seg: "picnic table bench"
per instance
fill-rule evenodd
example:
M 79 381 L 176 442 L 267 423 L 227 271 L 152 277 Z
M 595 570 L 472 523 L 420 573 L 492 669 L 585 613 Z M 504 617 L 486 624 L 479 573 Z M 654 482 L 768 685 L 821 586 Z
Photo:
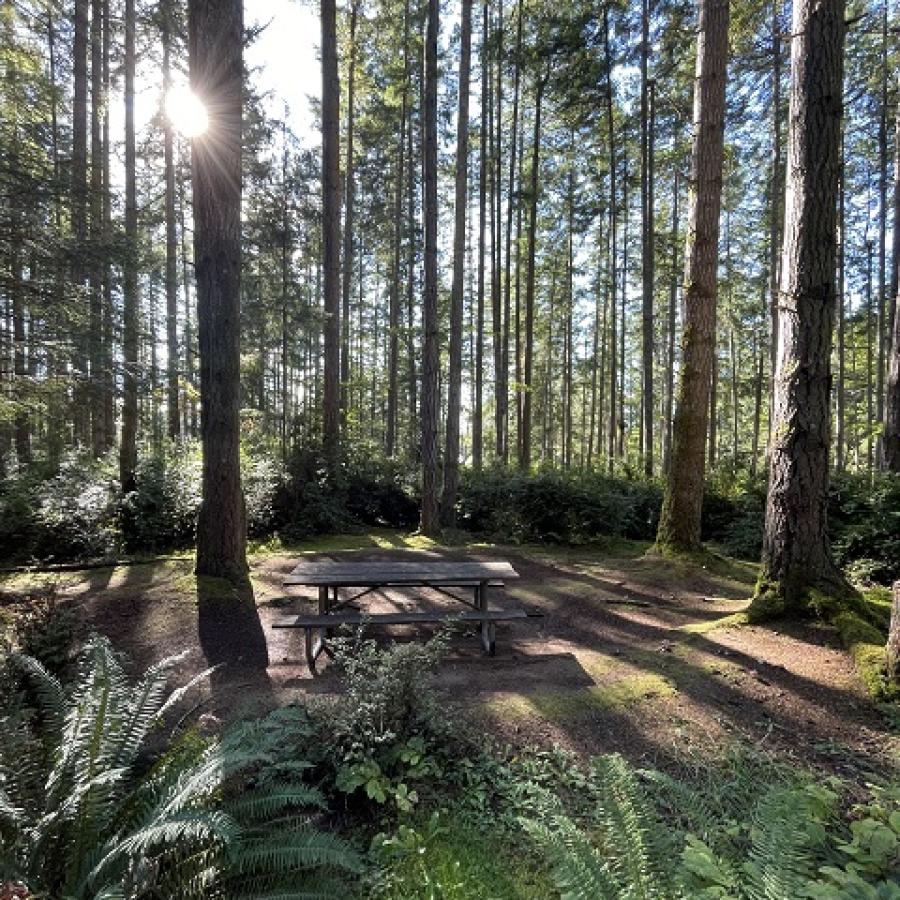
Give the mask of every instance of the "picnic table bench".
M 482 645 L 486 653 L 493 655 L 495 648 L 495 622 L 528 618 L 532 615 L 523 609 L 488 609 L 489 587 L 503 587 L 507 581 L 520 577 L 514 568 L 506 561 L 429 561 L 406 562 L 350 561 L 300 562 L 282 582 L 286 588 L 304 586 L 318 588 L 318 614 L 290 616 L 273 624 L 274 628 L 298 628 L 304 631 L 306 660 L 311 672 L 316 675 L 316 661 L 323 652 L 331 656 L 327 640 L 337 626 L 357 624 L 380 626 L 458 621 L 479 623 Z M 358 610 L 339 612 L 369 594 L 383 588 L 403 588 L 422 587 L 437 591 L 464 605 L 464 610 L 441 610 L 416 612 L 365 613 Z M 359 589 L 341 598 L 338 592 L 342 589 Z M 472 591 L 471 598 L 453 591 Z

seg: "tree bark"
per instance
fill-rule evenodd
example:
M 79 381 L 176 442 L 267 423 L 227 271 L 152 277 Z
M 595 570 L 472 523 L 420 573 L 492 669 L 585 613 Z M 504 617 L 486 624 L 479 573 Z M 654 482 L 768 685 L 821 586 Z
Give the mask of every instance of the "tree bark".
M 761 576 L 751 612 L 756 617 L 804 610 L 813 590 L 842 594 L 850 589 L 831 560 L 827 531 L 830 359 L 835 303 L 836 208 L 840 167 L 840 140 L 845 12 L 844 0 L 796 0 L 793 10 L 792 74 L 784 239 L 779 297 L 779 347 L 775 384 L 775 424 L 773 430 Z
M 486 214 L 487 186 L 487 114 L 489 102 L 489 84 L 490 74 L 488 65 L 489 11 L 489 2 L 483 2 L 481 57 L 481 117 L 479 139 L 479 197 L 478 264 L 475 339 L 475 389 L 472 434 L 473 448 L 473 467 L 477 472 L 483 467 L 483 391 L 485 287 Z
M 103 230 L 103 168 L 102 113 L 104 105 L 103 86 L 102 0 L 92 0 L 90 34 L 91 79 L 90 150 L 90 195 L 89 199 L 90 217 L 89 278 L 89 332 L 88 339 L 90 376 L 88 397 L 90 409 L 92 453 L 98 458 L 105 451 L 105 411 L 103 401 L 102 317 L 103 257 L 106 249 L 102 246 Z
M 609 15 L 609 3 L 604 8 L 604 44 L 605 76 L 607 89 L 606 104 L 606 111 L 609 163 L 609 225 L 608 240 L 610 295 L 611 304 L 610 313 L 610 357 L 609 372 L 610 406 L 607 457 L 608 473 L 613 474 L 616 446 L 616 434 L 618 426 L 616 399 L 618 382 L 616 344 L 617 328 L 616 305 L 617 278 L 616 255 L 617 251 L 616 166 L 616 150 L 614 120 L 614 88 Z
M 522 437 L 519 460 L 519 468 L 526 473 L 531 470 L 531 446 L 534 342 L 536 243 L 538 201 L 542 100 L 549 71 L 538 74 L 535 90 L 535 113 L 530 180 L 530 216 L 528 240 L 525 309 L 524 386 L 522 425 Z
M 421 406 L 422 440 L 422 501 L 420 529 L 423 534 L 433 536 L 439 532 L 438 478 L 439 474 L 438 458 L 439 370 L 437 283 L 437 102 L 439 5 L 438 0 L 428 0 L 424 58 L 425 74 L 423 114 L 424 122 L 424 249 L 423 348 Z
M 241 203 L 242 61 L 243 21 L 241 0 L 189 0 L 190 73 L 192 89 L 205 101 L 209 116 L 208 131 L 193 140 L 192 176 L 194 219 L 194 251 L 198 305 L 201 412 L 201 437 L 203 453 L 202 501 L 197 526 L 197 573 L 240 583 L 246 579 L 246 517 L 239 464 Z
M 885 441 L 884 446 L 886 467 L 892 472 L 900 472 L 900 276 L 900 217 L 900 111 L 898 111 L 895 128 L 894 194 L 893 201 L 894 209 L 892 285 L 891 290 L 893 299 L 891 322 L 891 339 L 888 357 L 888 377 L 885 416 Z
M 648 77 L 650 0 L 642 0 L 642 35 L 640 60 L 641 80 L 641 152 L 642 158 L 641 181 L 642 245 L 642 423 L 643 468 L 645 476 L 652 477 L 654 468 L 653 447 L 654 391 L 653 378 L 653 302 L 654 280 L 653 161 L 652 128 L 653 106 L 652 96 L 653 86 Z
M 324 312 L 323 448 L 327 464 L 332 471 L 336 468 L 339 449 L 340 403 L 340 245 L 339 98 L 335 0 L 321 0 L 322 54 L 322 190 L 323 194 L 322 237 Z
M 683 354 L 673 432 L 672 463 L 667 479 L 657 541 L 663 551 L 694 551 L 699 549 L 705 462 L 704 444 L 707 434 L 715 340 L 718 240 L 721 199 L 729 8 L 728 0 L 701 0 L 694 97 L 694 131 L 690 180 L 691 204 L 687 237 L 682 350 Z
M 895 684 L 900 682 L 900 581 L 893 583 L 892 594 L 892 605 L 888 638 L 886 646 L 885 672 L 888 683 Z
M 138 373 L 138 301 L 137 254 L 138 235 L 137 230 L 134 102 L 135 92 L 135 0 L 125 0 L 125 76 L 124 80 L 125 124 L 125 246 L 123 266 L 123 390 L 122 427 L 119 464 L 121 489 L 125 494 L 135 489 L 135 472 L 137 461 L 136 443 L 138 416 L 137 379 Z
M 468 191 L 468 159 L 469 93 L 471 50 L 471 0 L 461 0 L 461 28 L 455 188 L 455 211 L 453 261 L 453 278 L 451 290 L 447 415 L 445 436 L 444 477 L 441 514 L 444 525 L 453 525 L 455 521 L 455 507 L 459 482 L 460 417 L 461 413 L 463 302 L 465 248 L 466 240 L 466 211 Z
M 678 290 L 678 240 L 679 174 L 677 168 L 674 176 L 671 230 L 671 268 L 669 290 L 669 302 L 667 314 L 666 388 L 664 418 L 665 428 L 663 436 L 663 470 L 667 475 L 670 469 L 673 422 L 672 418 L 674 402 L 675 344 Z
M 341 283 L 342 293 L 341 332 L 341 359 L 340 366 L 341 388 L 340 402 L 342 427 L 346 430 L 349 398 L 350 363 L 350 296 L 353 271 L 354 249 L 354 219 L 355 187 L 354 152 L 354 105 L 356 54 L 356 34 L 358 14 L 358 0 L 352 0 L 350 9 L 347 111 L 347 149 L 345 183 L 345 214 L 343 236 L 343 266 Z

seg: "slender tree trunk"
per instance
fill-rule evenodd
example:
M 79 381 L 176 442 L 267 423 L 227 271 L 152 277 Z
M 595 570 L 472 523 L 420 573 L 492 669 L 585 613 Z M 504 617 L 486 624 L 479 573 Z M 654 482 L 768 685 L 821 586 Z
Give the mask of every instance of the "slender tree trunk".
M 676 169 L 674 178 L 671 235 L 671 268 L 669 290 L 666 366 L 666 388 L 664 418 L 665 422 L 663 456 L 663 470 L 668 475 L 671 461 L 675 372 L 675 341 L 678 293 L 678 257 L 679 173 Z
M 416 346 L 415 309 L 416 283 L 415 275 L 416 253 L 416 229 L 415 206 L 416 186 L 412 112 L 410 107 L 410 116 L 408 124 L 407 164 L 408 168 L 407 219 L 408 236 L 407 247 L 407 325 L 406 329 L 409 424 L 409 461 L 416 461 L 420 453 L 421 441 L 421 433 L 418 415 L 418 381 L 415 350 Z
M 136 188 L 134 104 L 135 92 L 135 0 L 125 0 L 125 75 L 124 79 L 125 125 L 125 242 L 123 269 L 123 385 L 122 428 L 120 448 L 120 480 L 122 492 L 127 493 L 135 489 L 135 472 L 137 461 L 136 442 L 138 418 L 138 295 L 137 260 L 138 246 Z
M 425 46 L 424 137 L 424 224 L 425 228 L 424 267 L 422 396 L 421 401 L 422 443 L 422 502 L 420 528 L 423 534 L 432 536 L 439 532 L 438 478 L 439 474 L 438 452 L 439 372 L 437 281 L 437 102 L 439 6 L 438 0 L 428 0 Z
M 89 331 L 88 338 L 90 374 L 88 398 L 90 412 L 92 453 L 99 458 L 105 449 L 105 413 L 103 401 L 102 322 L 103 257 L 106 249 L 102 247 L 103 227 L 103 168 L 102 111 L 104 106 L 102 44 L 102 0 L 92 0 L 90 34 L 91 79 L 90 150 L 90 192 L 89 201 L 90 217 L 89 280 Z
M 539 193 L 539 174 L 542 100 L 548 74 L 542 73 L 538 77 L 535 90 L 535 112 L 530 179 L 530 207 L 527 262 L 525 312 L 524 387 L 522 426 L 522 442 L 520 450 L 519 467 L 524 473 L 531 470 L 531 446 L 535 301 L 535 282 L 537 217 Z
M 103 33 L 102 62 L 102 90 L 104 99 L 102 122 L 103 161 L 102 166 L 103 192 L 102 202 L 103 216 L 102 234 L 103 254 L 102 287 L 103 294 L 102 329 L 102 382 L 101 387 L 104 427 L 103 448 L 106 452 L 115 445 L 116 435 L 115 408 L 114 347 L 114 324 L 115 310 L 114 306 L 111 251 L 112 235 L 112 194 L 110 172 L 110 156 L 111 152 L 109 103 L 110 85 L 111 20 L 108 0 L 102 0 L 102 27 Z
M 885 462 L 888 469 L 894 472 L 900 472 L 900 224 L 900 153 L 900 110 L 898 110 L 895 129 L 894 193 L 893 200 L 894 209 L 892 285 L 891 292 L 893 298 L 891 322 L 891 340 L 888 364 L 889 370 L 887 389 L 885 423 Z
M 607 460 L 609 474 L 613 474 L 616 446 L 616 435 L 618 426 L 616 401 L 618 380 L 617 369 L 616 339 L 617 335 L 616 306 L 617 278 L 616 256 L 617 250 L 617 231 L 616 150 L 614 116 L 614 88 L 609 15 L 609 3 L 604 8 L 604 42 L 605 76 L 607 89 L 606 104 L 606 111 L 609 163 L 609 213 L 610 221 L 608 237 L 610 310 L 610 367 L 609 371 L 610 403 Z
M 701 0 L 694 99 L 694 132 L 690 181 L 692 199 L 687 237 L 684 303 L 683 356 L 679 379 L 679 393 L 673 429 L 672 463 L 667 479 L 657 541 L 660 548 L 669 551 L 692 551 L 699 548 L 705 462 L 704 445 L 707 433 L 714 354 L 717 280 L 717 258 L 722 176 L 729 9 L 728 0 Z
M 226 578 L 236 584 L 246 580 L 246 517 L 239 465 L 241 201 L 242 59 L 243 21 L 241 0 L 189 0 L 189 38 L 191 86 L 205 100 L 209 115 L 209 130 L 193 142 L 194 251 L 198 304 L 201 411 L 201 436 L 203 451 L 202 501 L 197 526 L 197 574 Z
M 836 392 L 836 413 L 835 464 L 838 472 L 843 472 L 845 465 L 845 405 L 846 401 L 845 374 L 845 363 L 846 353 L 844 296 L 845 292 L 845 194 L 844 189 L 845 169 L 843 129 L 840 140 L 838 216 L 837 277 L 838 277 L 836 303 L 838 349 L 837 354 L 838 372 Z
M 179 440 L 181 427 L 179 404 L 179 362 L 177 320 L 178 298 L 177 267 L 177 243 L 175 201 L 175 183 L 173 130 L 169 117 L 164 118 L 165 215 L 166 245 L 165 287 L 166 299 L 167 373 L 167 428 L 169 440 L 175 441 Z M 165 93 L 171 88 L 170 61 L 171 27 L 171 7 L 167 1 L 162 10 L 163 86 Z
M 449 356 L 448 403 L 445 438 L 444 477 L 441 513 L 443 524 L 455 525 L 455 507 L 459 481 L 460 420 L 461 410 L 464 264 L 466 237 L 466 210 L 468 191 L 468 153 L 469 93 L 471 50 L 471 0 L 461 0 L 461 30 L 455 186 L 455 211 L 453 261 L 453 277 L 451 293 Z
M 788 177 L 779 312 L 779 349 L 776 376 L 775 410 L 761 576 L 751 612 L 756 617 L 803 610 L 813 589 L 842 594 L 850 589 L 831 560 L 827 531 L 830 362 L 835 299 L 836 206 L 840 168 L 839 155 L 845 15 L 845 0 L 795 0 L 793 9 Z
M 343 235 L 343 257 L 341 331 L 341 425 L 346 429 L 348 406 L 350 370 L 350 296 L 353 271 L 354 245 L 354 214 L 355 192 L 354 149 L 354 117 L 356 53 L 356 33 L 358 14 L 358 0 L 352 0 L 350 8 L 347 113 L 347 152 L 345 182 L 345 215 Z
M 324 357 L 323 448 L 328 466 L 333 471 L 337 464 L 339 448 L 340 400 L 340 338 L 341 334 L 340 297 L 340 255 L 339 94 L 335 0 L 321 0 L 322 54 L 322 133 L 323 141 L 322 164 L 322 181 L 323 203 L 322 234 L 324 309 Z
M 483 2 L 481 60 L 481 116 L 479 140 L 479 196 L 478 269 L 476 319 L 475 366 L 475 390 L 472 435 L 473 445 L 473 466 L 476 471 L 481 470 L 483 463 L 483 397 L 485 276 L 487 173 L 487 113 L 489 93 L 488 89 L 490 76 L 488 65 L 489 9 L 488 2 Z
M 875 312 L 873 305 L 872 272 L 872 258 L 873 248 L 871 240 L 867 240 L 865 244 L 866 249 L 865 302 L 866 368 L 865 390 L 866 410 L 866 459 L 867 469 L 871 474 L 874 464 L 874 452 L 875 430 L 873 384 L 873 346 L 875 326 L 874 322 Z
M 878 236 L 877 350 L 875 387 L 876 397 L 875 419 L 878 425 L 876 432 L 875 463 L 879 468 L 883 468 L 884 458 L 882 428 L 884 421 L 885 377 L 885 353 L 887 341 L 887 326 L 886 315 L 888 306 L 886 254 L 888 155 L 887 123 L 888 119 L 888 3 L 884 0 L 881 11 L 882 34 L 880 68 L 880 106 L 878 143 L 879 147 L 879 203 Z M 900 227 L 895 219 L 894 231 Z
M 72 200 L 71 221 L 74 240 L 74 251 L 71 259 L 72 281 L 76 294 L 80 294 L 84 287 L 85 263 L 84 259 L 87 247 L 87 97 L 88 93 L 87 62 L 89 19 L 89 0 L 75 0 L 72 68 L 73 76 L 72 129 Z M 90 423 L 88 363 L 83 332 L 75 335 L 74 365 L 76 381 L 73 407 L 75 440 L 86 445 L 90 438 Z
M 654 393 L 653 376 L 653 353 L 654 347 L 653 328 L 654 255 L 653 162 L 652 129 L 653 107 L 653 84 L 648 79 L 650 0 L 642 0 L 642 35 L 640 60 L 641 78 L 641 148 L 642 161 L 641 176 L 642 246 L 642 422 L 643 469 L 646 476 L 652 477 L 654 468 L 653 447 Z

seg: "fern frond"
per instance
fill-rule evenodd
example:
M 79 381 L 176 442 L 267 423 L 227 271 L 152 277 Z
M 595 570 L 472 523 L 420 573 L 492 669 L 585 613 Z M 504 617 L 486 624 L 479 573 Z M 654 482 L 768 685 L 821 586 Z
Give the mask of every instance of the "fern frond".
M 23 672 L 34 689 L 36 697 L 40 705 L 40 711 L 47 725 L 47 728 L 55 733 L 62 723 L 66 709 L 65 695 L 61 682 L 54 676 L 35 658 L 17 652 L 9 654 L 9 659 L 19 670 Z
M 623 895 L 620 886 L 597 851 L 571 820 L 562 815 L 553 815 L 547 824 L 533 820 L 523 820 L 522 824 L 526 831 L 545 852 L 552 871 L 552 875 L 563 900 L 618 900 Z
M 320 809 L 325 807 L 323 794 L 315 788 L 301 784 L 279 785 L 267 786 L 266 790 L 257 790 L 229 803 L 227 807 L 228 813 L 239 822 L 256 822 L 262 819 L 270 819 L 292 809 L 305 806 Z
M 285 873 L 303 869 L 327 867 L 351 873 L 362 872 L 362 863 L 359 857 L 346 842 L 335 836 L 303 826 L 289 830 L 266 831 L 241 840 L 235 845 L 231 859 L 231 865 L 236 872 L 242 875 L 258 873 Z

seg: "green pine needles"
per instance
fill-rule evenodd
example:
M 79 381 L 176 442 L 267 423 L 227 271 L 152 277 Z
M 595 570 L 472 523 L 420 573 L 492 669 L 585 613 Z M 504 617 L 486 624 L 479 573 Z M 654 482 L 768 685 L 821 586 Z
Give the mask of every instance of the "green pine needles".
M 167 687 L 170 674 L 183 657 L 171 657 L 151 667 L 139 681 L 132 684 L 106 638 L 91 638 L 81 656 L 73 686 L 67 689 L 34 658 L 16 654 L 10 661 L 24 676 L 37 709 L 9 704 L 0 714 L 4 737 L 0 745 L 0 870 L 5 878 L 21 879 L 35 896 L 59 898 L 116 898 L 327 897 L 346 893 L 346 876 L 360 872 L 360 859 L 343 841 L 314 827 L 324 805 L 321 793 L 301 780 L 303 765 L 279 766 L 269 753 L 279 722 L 248 723 L 231 729 L 220 740 L 206 741 L 188 734 L 150 767 L 149 738 L 163 718 L 208 671 L 173 692 Z

